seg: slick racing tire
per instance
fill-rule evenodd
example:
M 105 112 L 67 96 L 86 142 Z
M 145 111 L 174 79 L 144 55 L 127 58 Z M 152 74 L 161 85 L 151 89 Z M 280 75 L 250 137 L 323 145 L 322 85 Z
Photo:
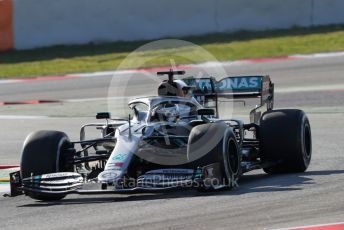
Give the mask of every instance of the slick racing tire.
M 239 149 L 235 135 L 232 128 L 228 127 L 224 122 L 219 122 L 217 123 L 209 123 L 196 126 L 192 129 L 189 137 L 187 153 L 189 164 L 193 169 L 206 166 L 211 164 L 218 163 L 220 174 L 220 184 L 225 188 L 230 189 L 235 186 L 240 175 L 240 160 Z M 199 188 L 200 191 L 206 191 L 213 190 L 215 187 L 206 187 L 202 184 Z
M 312 154 L 312 146 L 311 129 L 309 121 L 305 113 L 301 110 L 287 109 L 283 109 L 279 110 L 265 112 L 261 117 L 259 133 L 260 139 L 261 157 L 263 164 L 270 165 L 262 169 L 269 174 L 303 172 L 307 169 L 310 163 Z
M 53 173 L 70 170 L 66 168 L 64 161 L 63 153 L 70 145 L 69 139 L 65 133 L 57 131 L 52 131 L 42 130 L 30 134 L 26 139 L 23 147 L 20 167 L 21 171 L 21 178 L 27 178 L 32 176 Z M 40 200 L 47 201 L 59 200 L 65 197 L 65 195 L 53 195 L 41 194 L 33 192 L 24 193 L 34 199 Z

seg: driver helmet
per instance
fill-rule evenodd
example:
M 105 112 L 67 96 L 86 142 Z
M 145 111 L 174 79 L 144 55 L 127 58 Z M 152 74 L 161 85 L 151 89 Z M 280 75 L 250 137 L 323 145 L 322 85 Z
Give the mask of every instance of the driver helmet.
M 192 87 L 188 86 L 184 81 L 180 80 L 174 80 L 172 85 L 167 81 L 162 82 L 158 89 L 158 95 L 161 96 L 171 96 L 186 97 L 190 97 L 192 96 L 192 92 L 191 91 Z

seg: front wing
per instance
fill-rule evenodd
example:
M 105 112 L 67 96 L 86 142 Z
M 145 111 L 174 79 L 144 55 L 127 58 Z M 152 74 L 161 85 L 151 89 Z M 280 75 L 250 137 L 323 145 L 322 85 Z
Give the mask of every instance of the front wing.
M 57 195 L 78 194 L 82 195 L 97 194 L 122 194 L 145 193 L 163 192 L 184 189 L 204 188 L 213 189 L 220 189 L 226 187 L 226 186 L 220 183 L 222 179 L 218 169 L 219 165 L 217 162 L 195 170 L 187 169 L 162 169 L 150 171 L 143 175 L 137 178 L 135 186 L 129 187 L 121 187 L 114 185 L 103 184 L 92 181 L 86 181 L 80 174 L 73 172 L 64 172 L 47 174 L 25 178 L 20 178 L 20 171 L 10 174 L 11 196 L 16 196 L 24 194 Z

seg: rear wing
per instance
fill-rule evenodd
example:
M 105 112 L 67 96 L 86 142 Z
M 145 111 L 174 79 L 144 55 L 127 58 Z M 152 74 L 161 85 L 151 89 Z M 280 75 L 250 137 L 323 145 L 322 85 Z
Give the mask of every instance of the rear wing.
M 256 108 L 252 110 L 250 114 L 251 118 L 251 122 L 257 123 L 260 117 L 260 115 L 256 113 L 257 110 L 267 104 L 267 110 L 273 110 L 274 90 L 274 85 L 271 81 L 269 76 L 235 76 L 233 77 L 227 77 L 222 79 L 218 81 L 214 78 L 211 77 L 207 78 L 190 78 L 182 79 L 185 83 L 193 88 L 193 93 L 198 102 L 204 106 L 216 109 L 216 113 L 218 116 L 218 99 L 221 98 L 235 99 L 256 98 L 260 98 L 260 104 Z

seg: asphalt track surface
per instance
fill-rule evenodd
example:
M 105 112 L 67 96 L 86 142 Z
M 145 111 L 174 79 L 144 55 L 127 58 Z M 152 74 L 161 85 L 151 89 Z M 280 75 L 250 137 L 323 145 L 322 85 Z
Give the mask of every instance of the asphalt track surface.
M 270 176 L 259 170 L 244 176 L 239 183 L 240 187 L 235 190 L 204 194 L 193 191 L 161 194 L 79 196 L 72 195 L 61 201 L 51 203 L 34 201 L 27 197 L 0 198 L 0 229 L 88 229 L 92 228 L 101 229 L 269 229 L 339 222 L 344 221 L 344 137 L 343 133 L 344 121 L 344 75 L 344 58 L 321 58 L 309 60 L 296 60 L 236 66 L 226 69 L 228 75 L 259 74 L 270 74 L 276 85 L 276 108 L 302 108 L 308 113 L 312 127 L 313 143 L 313 156 L 311 164 L 306 173 Z M 73 79 L 57 81 L 39 81 L 17 84 L 0 84 L 0 100 L 57 99 L 81 99 L 81 101 L 49 105 L 1 106 L 0 111 L 0 164 L 19 164 L 20 149 L 25 136 L 31 131 L 41 129 L 54 129 L 66 131 L 73 139 L 77 139 L 80 126 L 85 122 L 94 121 L 92 117 L 96 109 L 103 110 L 107 108 L 105 101 L 81 102 L 86 98 L 106 98 L 111 76 L 93 78 Z M 137 73 L 130 82 L 133 91 L 138 94 L 154 93 L 154 85 Z M 53 117 L 34 119 L 18 117 L 20 115 L 44 115 Z

